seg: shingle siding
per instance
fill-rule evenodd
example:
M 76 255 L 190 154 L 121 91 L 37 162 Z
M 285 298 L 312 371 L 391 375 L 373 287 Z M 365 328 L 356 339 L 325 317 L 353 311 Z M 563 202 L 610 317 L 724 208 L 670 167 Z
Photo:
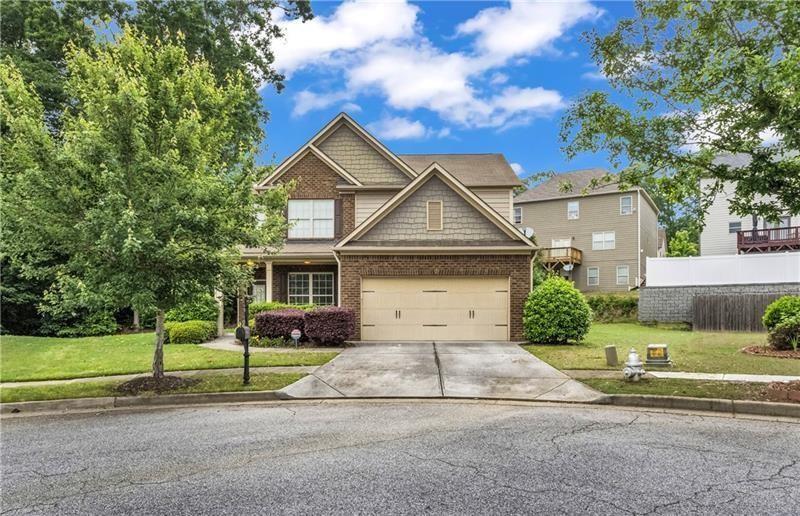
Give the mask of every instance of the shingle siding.
M 364 184 L 404 184 L 410 181 L 409 177 L 378 152 L 358 135 L 346 126 L 341 126 L 321 143 L 319 147 L 322 151 L 357 179 Z

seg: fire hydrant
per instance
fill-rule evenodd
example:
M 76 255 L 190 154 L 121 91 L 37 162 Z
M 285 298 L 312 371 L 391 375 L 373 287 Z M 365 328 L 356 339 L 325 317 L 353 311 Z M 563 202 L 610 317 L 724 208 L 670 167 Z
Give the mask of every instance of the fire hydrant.
M 642 362 L 638 354 L 634 348 L 631 348 L 623 370 L 623 374 L 626 380 L 637 382 L 645 373 Z

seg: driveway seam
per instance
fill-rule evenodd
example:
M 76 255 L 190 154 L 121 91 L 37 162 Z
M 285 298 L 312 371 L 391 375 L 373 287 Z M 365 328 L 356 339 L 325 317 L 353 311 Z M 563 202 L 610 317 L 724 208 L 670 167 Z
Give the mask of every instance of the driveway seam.
M 437 370 L 439 382 L 441 396 L 444 397 L 444 382 L 442 372 L 441 364 L 438 353 L 437 347 L 435 341 L 432 342 L 433 347 L 435 363 Z
M 572 379 L 567 378 L 564 381 L 550 389 L 543 393 L 537 396 L 533 399 L 538 399 L 548 394 L 559 387 L 560 387 Z
M 312 373 L 311 376 L 312 376 L 324 384 L 343 396 L 344 398 L 348 397 L 347 395 L 330 384 L 315 374 Z

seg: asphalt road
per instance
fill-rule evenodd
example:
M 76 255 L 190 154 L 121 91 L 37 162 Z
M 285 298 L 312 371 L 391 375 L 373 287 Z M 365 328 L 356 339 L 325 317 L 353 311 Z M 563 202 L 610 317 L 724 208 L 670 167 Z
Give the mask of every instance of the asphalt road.
M 7 419 L 1 423 L 2 513 L 93 514 L 255 514 L 397 513 L 682 514 L 797 514 L 800 498 L 800 424 L 614 409 L 437 402 L 345 402 L 252 405 Z

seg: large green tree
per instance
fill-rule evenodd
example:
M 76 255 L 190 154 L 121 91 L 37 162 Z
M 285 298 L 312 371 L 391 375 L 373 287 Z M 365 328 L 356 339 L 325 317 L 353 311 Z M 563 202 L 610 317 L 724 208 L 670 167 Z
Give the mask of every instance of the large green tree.
M 696 187 L 700 177 L 713 180 L 700 199 L 700 212 L 727 181 L 736 181 L 732 210 L 741 215 L 755 215 L 774 220 L 783 208 L 800 214 L 800 65 L 800 3 L 789 1 L 768 2 L 736 0 L 704 1 L 668 0 L 656 2 L 636 1 L 637 17 L 620 21 L 608 35 L 588 34 L 594 60 L 616 94 L 599 91 L 582 96 L 569 110 L 564 119 L 562 135 L 568 157 L 579 153 L 606 151 L 617 168 L 627 164 L 621 175 L 623 183 L 646 184 L 648 178 L 662 177 L 673 186 L 665 190 L 677 200 Z
M 54 145 L 36 125 L 31 132 L 43 138 L 42 151 L 55 146 L 44 167 L 33 163 L 15 170 L 14 193 L 20 202 L 3 204 L 3 215 L 14 223 L 14 238 L 5 243 L 13 259 L 56 278 L 49 292 L 64 302 L 109 304 L 156 310 L 156 344 L 153 366 L 154 376 L 163 376 L 164 312 L 202 292 L 235 284 L 249 273 L 239 262 L 239 245 L 266 247 L 279 245 L 285 226 L 282 215 L 287 195 L 280 189 L 257 196 L 252 187 L 258 176 L 253 161 L 259 139 L 255 134 L 238 132 L 243 105 L 248 103 L 252 85 L 237 71 L 221 83 L 205 59 L 192 58 L 180 42 L 152 40 L 130 28 L 113 43 L 99 44 L 87 50 L 72 46 L 66 55 L 69 77 L 64 90 L 73 109 L 64 115 L 62 135 Z M 65 260 L 53 266 L 47 255 L 57 249 Z

